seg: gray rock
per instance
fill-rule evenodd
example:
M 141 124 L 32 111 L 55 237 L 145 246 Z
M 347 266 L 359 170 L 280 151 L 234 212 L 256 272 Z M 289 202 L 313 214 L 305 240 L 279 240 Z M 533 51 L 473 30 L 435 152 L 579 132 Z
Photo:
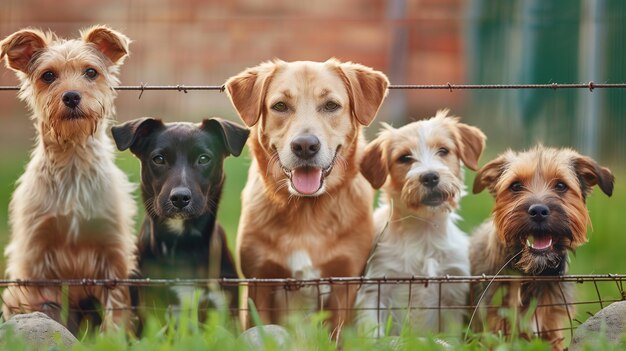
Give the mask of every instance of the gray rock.
M 78 341 L 64 326 L 55 321 L 45 314 L 40 312 L 16 315 L 0 326 L 0 340 L 2 340 L 7 329 L 11 328 L 13 332 L 23 338 L 30 345 L 38 349 L 60 344 L 68 348 Z
M 288 331 L 284 327 L 277 325 L 270 324 L 263 326 L 263 331 L 267 337 L 273 339 L 277 346 L 284 349 L 290 341 L 291 337 Z M 238 338 L 242 340 L 251 348 L 256 349 L 262 349 L 264 346 L 262 335 L 261 337 L 260 327 L 253 327 L 243 332 Z
M 606 339 L 613 344 L 617 344 L 626 332 L 626 301 L 620 301 L 612 304 L 604 308 L 588 319 L 574 331 L 574 335 L 568 349 L 573 351 L 580 350 L 586 345 L 595 345 L 601 332 L 605 335 Z

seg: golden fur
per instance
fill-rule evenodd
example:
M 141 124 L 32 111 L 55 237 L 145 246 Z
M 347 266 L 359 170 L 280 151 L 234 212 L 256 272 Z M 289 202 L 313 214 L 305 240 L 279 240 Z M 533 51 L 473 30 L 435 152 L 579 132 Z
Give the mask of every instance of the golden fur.
M 567 251 L 573 251 L 587 240 L 586 232 L 590 223 L 585 201 L 593 186 L 598 185 L 603 192 L 610 196 L 613 190 L 614 177 L 609 169 L 599 166 L 595 161 L 570 149 L 547 148 L 540 145 L 528 151 L 522 152 L 507 151 L 480 169 L 474 183 L 474 194 L 487 188 L 495 198 L 493 217 L 478 228 L 471 237 L 470 256 L 473 275 L 495 274 L 510 260 L 504 271 L 508 274 L 537 275 L 561 275 L 567 272 Z M 491 304 L 497 291 L 501 291 L 504 305 L 519 308 L 523 313 L 527 310 L 532 300 L 537 300 L 538 306 L 529 325 L 518 327 L 524 333 L 535 333 L 552 344 L 554 349 L 562 349 L 564 318 L 574 313 L 572 307 L 566 307 L 565 302 L 571 302 L 573 291 L 569 284 L 545 282 L 535 282 L 522 284 L 493 284 L 483 298 L 482 304 Z M 506 320 L 499 316 L 495 308 L 487 312 L 486 325 L 489 330 L 508 332 L 512 330 Z M 529 216 L 531 206 L 538 203 L 545 204 L 549 210 L 549 217 L 540 227 L 533 223 Z M 537 250 L 532 247 L 532 239 L 550 237 L 550 244 L 547 249 Z M 480 286 L 474 296 L 479 297 L 486 286 Z
M 82 32 L 80 39 L 67 40 L 33 29 L 25 29 L 12 34 L 1 42 L 1 57 L 6 57 L 6 66 L 15 71 L 20 81 L 19 97 L 26 102 L 32 111 L 37 133 L 36 144 L 25 172 L 20 178 L 10 204 L 11 239 L 6 249 L 7 263 L 6 275 L 10 279 L 126 279 L 135 268 L 135 239 L 133 233 L 133 218 L 137 209 L 131 195 L 133 188 L 125 174 L 114 164 L 114 147 L 106 131 L 115 112 L 113 103 L 117 93 L 111 88 L 118 83 L 118 70 L 128 52 L 129 39 L 122 34 L 103 26 L 96 26 Z M 130 305 L 128 287 L 76 287 L 70 289 L 70 308 L 77 308 L 84 299 L 97 299 L 107 310 L 102 327 L 122 324 L 127 317 L 124 309 Z M 50 304 L 61 305 L 61 290 L 57 287 L 9 287 L 3 294 L 3 318 L 8 319 L 12 314 L 49 309 Z M 65 106 L 61 98 L 66 91 L 78 91 L 82 97 L 78 106 L 72 110 Z M 51 83 L 46 83 L 41 76 L 48 71 L 53 72 L 56 79 Z M 97 75 L 92 80 L 85 73 L 88 68 L 96 69 Z
M 386 94 L 388 82 L 384 74 L 358 64 L 344 63 L 332 59 L 325 62 L 285 62 L 277 60 L 248 69 L 226 81 L 226 90 L 243 121 L 252 129 L 248 143 L 253 156 L 247 183 L 242 195 L 242 212 L 237 240 L 238 263 L 242 275 L 248 278 L 282 278 L 293 277 L 306 278 L 360 276 L 371 247 L 374 232 L 371 218 L 372 188 L 359 172 L 358 165 L 365 145 L 360 128 L 373 120 Z M 320 162 L 330 170 L 318 192 L 311 196 L 300 196 L 286 173 L 290 157 L 289 142 L 302 132 L 315 134 L 321 141 Z M 248 291 L 264 322 L 280 322 L 286 307 L 282 288 L 254 286 Z M 334 287 L 325 300 L 324 308 L 332 311 L 331 324 L 335 331 L 350 320 L 350 309 L 357 289 L 352 287 Z M 329 101 L 334 101 L 340 107 L 330 112 L 323 109 Z M 280 101 L 288 107 L 282 113 L 274 108 Z M 290 298 L 290 308 L 294 308 L 297 293 Z M 244 293 L 244 311 L 246 302 Z

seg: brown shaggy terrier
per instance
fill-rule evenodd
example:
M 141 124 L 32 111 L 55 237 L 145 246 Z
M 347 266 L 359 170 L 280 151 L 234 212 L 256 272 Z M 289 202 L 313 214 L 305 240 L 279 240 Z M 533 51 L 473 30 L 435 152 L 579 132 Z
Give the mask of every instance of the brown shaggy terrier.
M 588 240 L 586 235 L 590 220 L 585 202 L 593 186 L 598 185 L 607 196 L 612 195 L 614 178 L 609 169 L 600 166 L 593 160 L 570 149 L 547 148 L 540 145 L 528 151 L 522 152 L 508 151 L 489 163 L 479 170 L 472 190 L 477 194 L 487 187 L 496 200 L 492 219 L 481 225 L 472 235 L 470 249 L 471 270 L 473 275 L 495 275 L 503 268 L 506 274 L 514 274 L 544 276 L 557 276 L 567 273 L 568 251 L 572 251 Z M 562 349 L 564 320 L 568 315 L 573 316 L 573 308 L 565 304 L 572 301 L 573 287 L 566 283 L 538 281 L 526 283 L 502 283 L 492 284 L 485 293 L 481 304 L 486 305 L 496 304 L 497 290 L 502 294 L 502 305 L 515 308 L 524 314 L 534 300 L 538 304 L 529 325 L 518 325 L 517 329 L 523 336 L 534 334 L 550 342 L 555 350 Z M 515 328 L 509 325 L 509 321 L 498 314 L 497 308 L 489 308 L 485 321 L 487 329 L 508 334 Z M 487 287 L 483 284 L 475 293 L 476 298 L 480 297 Z
M 240 272 L 247 278 L 292 278 L 313 279 L 327 277 L 351 277 L 361 275 L 371 248 L 374 234 L 372 216 L 373 189 L 359 171 L 359 164 L 365 144 L 360 128 L 372 122 L 387 92 L 388 80 L 384 74 L 361 65 L 331 60 L 324 62 L 285 62 L 278 60 L 251 68 L 227 80 L 226 88 L 234 106 L 242 119 L 252 129 L 248 141 L 253 157 L 246 186 L 242 194 L 242 208 L 237 243 Z M 282 286 L 252 285 L 249 292 L 264 323 L 278 323 L 288 309 L 324 308 L 331 311 L 331 326 L 336 333 L 349 320 L 357 286 L 322 286 L 319 291 L 313 287 L 286 292 Z M 247 306 L 244 293 L 243 310 Z M 250 324 L 246 317 L 243 324 Z
M 6 66 L 16 72 L 21 84 L 19 96 L 32 110 L 37 132 L 36 144 L 24 174 L 20 178 L 10 204 L 11 239 L 6 249 L 8 279 L 126 279 L 136 266 L 133 222 L 136 206 L 131 194 L 133 188 L 126 176 L 114 163 L 114 146 L 106 132 L 114 113 L 114 100 L 117 93 L 111 88 L 117 84 L 119 67 L 128 53 L 129 38 L 104 26 L 96 26 L 82 32 L 80 39 L 67 40 L 33 29 L 21 30 L 2 40 L 0 57 L 6 58 Z M 94 286 L 90 287 L 73 287 L 69 289 L 70 310 L 79 310 L 95 302 L 106 309 L 103 326 L 119 326 L 126 322 L 129 303 L 129 288 L 121 286 L 109 287 Z M 14 314 L 43 310 L 57 319 L 62 298 L 60 286 L 23 287 L 11 286 L 3 292 L 3 316 L 6 320 Z M 72 320 L 76 323 L 69 327 L 75 331 L 80 320 Z

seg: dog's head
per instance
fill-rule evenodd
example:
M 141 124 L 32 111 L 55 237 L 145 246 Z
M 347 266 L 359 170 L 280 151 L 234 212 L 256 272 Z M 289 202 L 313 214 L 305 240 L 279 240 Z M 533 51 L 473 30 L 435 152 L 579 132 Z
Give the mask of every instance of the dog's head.
M 384 185 L 385 192 L 393 199 L 401 202 L 396 204 L 412 211 L 440 209 L 451 211 L 457 207 L 464 188 L 464 178 L 461 165 L 465 164 L 470 169 L 477 170 L 478 160 L 484 148 L 486 137 L 479 129 L 459 122 L 458 118 L 447 116 L 448 110 L 441 110 L 435 117 L 425 120 L 414 122 L 397 129 L 385 125 L 379 136 L 368 145 L 361 163 L 361 171 L 375 189 Z
M 81 39 L 66 40 L 58 38 L 52 32 L 46 33 L 33 29 L 20 30 L 4 39 L 0 44 L 0 58 L 5 58 L 6 66 L 16 72 L 21 83 L 20 98 L 28 103 L 38 121 L 40 132 L 51 135 L 54 139 L 73 140 L 93 134 L 103 119 L 110 117 L 114 114 L 114 99 L 116 94 L 112 87 L 118 84 L 118 70 L 128 53 L 129 39 L 124 35 L 105 26 L 96 26 L 81 32 Z
M 593 186 L 598 185 L 603 192 L 610 196 L 613 190 L 614 177 L 609 169 L 600 166 L 593 160 L 570 149 L 547 148 L 540 145 L 530 150 L 523 152 L 508 151 L 503 154 L 480 169 L 474 183 L 474 193 L 478 193 L 487 187 L 495 198 L 494 221 L 500 241 L 506 246 L 509 254 L 522 253 L 513 265 L 526 274 L 562 274 L 565 267 L 567 250 L 573 250 L 587 240 L 587 228 L 590 223 L 585 201 Z
M 184 122 L 165 124 L 160 119 L 148 118 L 141 118 L 112 127 L 112 134 L 119 150 L 129 150 L 141 160 L 142 191 L 147 214 L 156 219 L 163 220 L 167 219 L 182 220 L 199 217 L 207 213 L 215 200 L 214 195 L 219 195 L 223 181 L 223 160 L 227 155 L 240 155 L 248 136 L 248 130 L 228 121 L 216 118 L 206 119 L 199 124 L 188 123 Z
M 369 125 L 374 118 L 386 94 L 388 81 L 384 74 L 361 65 L 342 62 L 332 59 L 325 62 L 302 61 L 289 63 L 277 60 L 251 68 L 229 79 L 226 83 L 226 89 L 233 104 L 242 119 L 248 126 L 253 127 L 251 147 L 263 174 L 277 192 L 287 188 L 293 196 L 317 196 L 338 186 L 358 173 L 357 162 L 360 133 L 360 126 Z

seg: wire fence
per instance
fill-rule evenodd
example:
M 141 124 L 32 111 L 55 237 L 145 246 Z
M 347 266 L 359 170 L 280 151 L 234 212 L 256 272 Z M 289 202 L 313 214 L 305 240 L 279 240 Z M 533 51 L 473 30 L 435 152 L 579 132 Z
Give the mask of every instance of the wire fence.
M 223 291 L 233 287 L 248 287 L 252 292 L 257 288 L 271 288 L 276 297 L 283 299 L 282 303 L 273 306 L 269 312 L 283 314 L 310 312 L 319 309 L 329 311 L 348 310 L 357 314 L 366 310 L 373 310 L 376 314 L 397 312 L 407 314 L 431 311 L 436 312 L 439 328 L 434 332 L 444 332 L 442 325 L 443 316 L 450 311 L 464 311 L 467 318 L 479 311 L 498 311 L 503 308 L 523 310 L 529 306 L 507 306 L 503 299 L 501 303 L 490 301 L 480 301 L 477 287 L 484 287 L 489 284 L 487 290 L 508 284 L 548 283 L 577 285 L 575 290 L 587 292 L 579 297 L 573 296 L 535 305 L 533 314 L 547 308 L 562 308 L 569 312 L 559 328 L 548 329 L 537 326 L 531 333 L 540 337 L 542 333 L 563 332 L 573 335 L 574 330 L 597 311 L 614 302 L 626 300 L 626 293 L 624 286 L 626 275 L 600 275 L 530 276 L 459 276 L 390 278 L 342 277 L 314 279 L 262 279 L 256 278 L 244 279 L 117 279 L 23 280 L 0 280 L 0 288 L 5 288 L 5 299 L 7 290 L 23 289 L 32 294 L 32 289 L 84 289 L 87 294 L 93 288 L 116 289 L 122 287 L 141 289 L 189 289 L 198 291 L 218 287 Z M 375 307 L 345 306 L 330 308 L 321 303 L 316 306 L 307 306 L 289 301 L 294 297 L 293 292 L 303 291 L 314 296 L 313 300 L 324 301 L 330 292 L 351 288 L 363 289 L 367 287 L 377 292 Z M 183 304 L 172 305 L 155 303 L 155 301 L 141 298 L 128 306 L 118 306 L 115 310 L 141 311 L 156 314 L 164 314 L 176 307 L 180 313 L 185 313 Z M 393 306 L 381 302 L 381 289 L 408 289 L 407 302 Z M 469 299 L 451 302 L 442 300 L 442 293 L 458 284 L 469 284 Z M 412 292 L 430 287 L 430 294 L 437 294 L 436 298 L 424 304 L 411 300 Z M 216 307 L 205 304 L 185 307 L 203 314 Z M 246 309 L 233 307 L 226 308 L 235 316 Z M 84 308 L 80 309 L 70 306 L 70 311 L 86 312 Z M 385 320 L 377 320 L 381 324 L 385 324 Z M 251 292 L 250 297 L 256 298 Z
M 497 310 L 507 306 L 489 301 L 481 304 L 476 293 L 476 287 L 482 284 L 526 284 L 536 282 L 575 284 L 580 291 L 593 292 L 593 298 L 587 294 L 580 298 L 575 297 L 547 304 L 536 304 L 535 311 L 545 308 L 562 307 L 568 311 L 564 327 L 551 330 L 537 328 L 533 332 L 536 336 L 548 332 L 568 332 L 572 334 L 576 327 L 584 321 L 581 316 L 587 317 L 611 303 L 626 300 L 626 293 L 623 287 L 626 275 L 599 275 L 531 276 L 459 276 L 390 278 L 341 277 L 303 280 L 291 278 L 283 279 L 130 279 L 71 279 L 35 280 L 0 280 L 0 288 L 11 289 L 47 288 L 58 289 L 65 287 L 84 289 L 87 295 L 91 288 L 98 287 L 110 290 L 121 287 L 141 289 L 165 289 L 172 288 L 205 289 L 218 286 L 222 289 L 244 287 L 271 287 L 274 292 L 283 292 L 284 303 L 278 308 L 280 313 L 303 312 L 303 306 L 290 303 L 290 292 L 311 288 L 318 301 L 322 301 L 329 292 L 338 289 L 373 287 L 377 293 L 376 314 L 380 315 L 381 309 L 404 311 L 409 314 L 414 311 L 433 310 L 437 312 L 439 321 L 446 311 L 461 310 L 465 311 L 467 316 L 473 315 L 478 309 Z M 586 89 L 592 92 L 596 89 L 626 89 L 626 83 L 589 83 L 510 84 L 428 84 L 390 85 L 389 90 L 447 90 L 451 92 L 458 90 L 532 89 L 558 90 L 563 89 Z M 381 291 L 383 287 L 400 287 L 407 288 L 411 297 L 413 289 L 433 287 L 438 294 L 437 303 L 420 305 L 408 300 L 403 305 L 381 307 Z M 209 91 L 224 92 L 224 85 L 151 85 L 143 84 L 119 86 L 113 88 L 119 91 L 140 91 L 139 99 L 145 91 L 176 91 L 186 93 L 193 91 Z M 470 295 L 467 300 L 452 303 L 442 303 L 441 292 L 456 284 L 470 284 Z M 121 308 L 130 311 L 150 311 L 159 313 L 171 310 L 171 305 L 161 305 L 141 299 L 135 303 Z M 19 91 L 18 86 L 0 86 L 0 91 Z M 200 312 L 207 312 L 211 307 L 193 306 Z M 359 307 L 351 306 L 341 307 L 358 313 Z M 231 312 L 235 315 L 245 309 L 231 307 Z M 73 309 L 70 305 L 70 311 L 85 312 L 85 309 Z M 578 314 L 568 313 L 577 309 Z M 324 308 L 323 304 L 317 307 Z
M 535 84 L 454 84 L 450 83 L 442 84 L 392 84 L 387 88 L 391 90 L 447 90 L 451 91 L 458 90 L 477 90 L 516 89 L 547 89 L 551 90 L 568 89 L 587 89 L 591 92 L 596 89 L 622 89 L 626 88 L 626 83 L 595 83 L 591 81 L 587 83 L 557 83 Z M 155 91 L 175 91 L 187 93 L 190 91 L 215 91 L 222 92 L 226 89 L 224 85 L 185 85 L 181 84 L 175 85 L 155 85 L 142 84 L 138 85 L 129 85 L 113 87 L 119 91 Z M 17 91 L 21 88 L 17 86 L 0 86 L 0 91 Z

